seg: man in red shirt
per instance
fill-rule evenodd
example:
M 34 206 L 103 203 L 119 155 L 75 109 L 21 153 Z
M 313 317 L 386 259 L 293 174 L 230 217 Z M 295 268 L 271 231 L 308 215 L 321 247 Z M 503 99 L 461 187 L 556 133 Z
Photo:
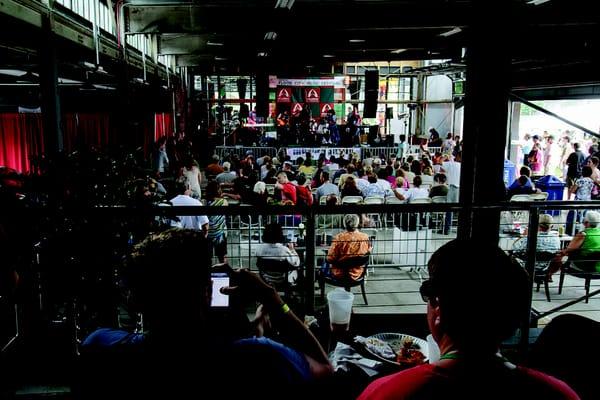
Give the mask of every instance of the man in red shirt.
M 423 300 L 427 302 L 427 316 L 429 328 L 440 349 L 441 359 L 430 364 L 424 364 L 375 380 L 361 395 L 358 400 L 391 399 L 498 399 L 523 398 L 535 399 L 579 399 L 578 395 L 564 382 L 536 370 L 514 365 L 500 355 L 499 350 L 501 342 L 509 338 L 527 316 L 528 296 L 531 289 L 526 272 L 494 243 L 456 239 L 439 248 L 432 256 L 428 263 L 429 279 L 424 281 L 420 289 Z
M 297 197 L 296 186 L 289 182 L 288 177 L 286 173 L 282 171 L 278 173 L 277 178 L 277 184 L 275 184 L 275 188 L 279 189 L 281 192 L 282 201 L 287 201 L 285 200 L 291 201 L 295 206 L 297 202 Z

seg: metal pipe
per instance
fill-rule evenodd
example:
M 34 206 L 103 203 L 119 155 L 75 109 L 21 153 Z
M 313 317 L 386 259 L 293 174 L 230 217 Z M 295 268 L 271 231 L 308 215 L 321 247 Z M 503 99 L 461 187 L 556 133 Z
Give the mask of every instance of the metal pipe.
M 532 108 L 545 114 L 556 118 L 565 123 L 590 135 L 600 138 L 600 134 L 597 133 L 556 114 L 537 105 L 513 93 L 510 93 L 509 96 L 518 101 L 527 105 Z

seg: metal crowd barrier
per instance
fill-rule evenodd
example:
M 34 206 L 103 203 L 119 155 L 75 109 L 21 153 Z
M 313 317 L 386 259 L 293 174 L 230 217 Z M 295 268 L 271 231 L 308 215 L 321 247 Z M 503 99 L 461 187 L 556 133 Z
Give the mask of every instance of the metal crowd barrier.
M 278 151 L 275 147 L 241 146 L 218 146 L 215 148 L 215 152 L 222 160 L 225 155 L 237 155 L 241 158 L 244 158 L 248 152 L 252 152 L 255 158 L 263 157 L 267 155 L 271 157 L 271 158 L 276 157 Z

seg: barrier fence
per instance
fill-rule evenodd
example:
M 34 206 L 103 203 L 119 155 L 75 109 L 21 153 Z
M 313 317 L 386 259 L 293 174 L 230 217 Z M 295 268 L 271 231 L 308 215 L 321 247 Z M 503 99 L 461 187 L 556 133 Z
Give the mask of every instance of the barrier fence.
M 220 158 L 234 154 L 243 159 L 248 153 L 252 153 L 256 159 L 267 155 L 271 157 L 276 157 L 279 152 L 283 151 L 294 161 L 299 157 L 305 157 L 306 153 L 310 153 L 313 159 L 317 160 L 322 152 L 328 158 L 332 155 L 338 157 L 343 154 L 347 159 L 356 156 L 360 159 L 371 157 L 380 157 L 386 159 L 395 158 L 398 152 L 398 147 L 369 147 L 365 146 L 357 147 L 348 147 L 344 148 L 338 147 L 283 147 L 278 149 L 273 147 L 241 146 L 217 146 L 214 151 Z M 409 146 L 409 153 L 418 156 L 421 151 L 419 146 Z M 438 147 L 431 147 L 427 150 L 432 154 L 442 149 Z
M 31 258 L 32 264 L 26 271 L 32 271 L 31 279 L 32 297 L 44 313 L 60 313 L 66 301 L 81 306 L 95 315 L 109 315 L 119 308 L 116 293 L 120 286 L 121 262 L 135 243 L 143 239 L 148 233 L 166 229 L 175 215 L 206 215 L 210 218 L 226 216 L 227 260 L 230 265 L 258 271 L 257 253 L 263 244 L 264 226 L 275 221 L 282 225 L 285 243 L 293 243 L 301 261 L 294 289 L 303 309 L 309 314 L 325 306 L 320 289 L 314 289 L 326 267 L 325 261 L 335 236 L 344 231 L 343 218 L 346 213 L 361 215 L 361 231 L 367 235 L 372 246 L 367 267 L 365 294 L 368 304 L 356 295 L 355 312 L 366 312 L 425 313 L 426 305 L 420 300 L 419 287 L 422 280 L 427 278 L 427 261 L 435 250 L 457 236 L 458 215 L 471 211 L 454 204 L 373 204 L 361 205 L 317 206 L 312 208 L 285 206 L 252 207 L 240 206 L 218 207 L 159 207 L 142 212 L 138 209 L 123 207 L 106 207 L 78 211 L 71 215 L 64 211 L 55 215 L 48 210 L 28 210 L 23 217 L 27 226 L 44 227 L 50 218 L 54 220 L 52 231 L 42 233 Z M 499 246 L 508 252 L 513 252 L 517 241 L 528 231 L 524 267 L 532 277 L 536 277 L 536 235 L 540 211 L 561 210 L 552 229 L 560 232 L 561 242 L 568 243 L 570 231 L 564 228 L 568 221 L 566 214 L 570 212 L 583 213 L 599 206 L 594 203 L 562 202 L 534 202 L 472 208 L 497 210 L 502 216 L 498 239 Z M 539 315 L 547 316 L 566 308 L 561 300 L 577 297 L 578 307 L 587 307 L 577 293 L 580 286 L 570 276 L 562 294 L 556 292 L 558 282 L 550 285 L 553 298 L 557 298 L 557 308 L 543 307 L 544 313 L 532 314 L 534 323 Z M 532 278 L 534 302 L 548 304 L 542 292 L 535 295 Z M 98 321 L 79 321 L 83 330 Z M 598 286 L 592 285 L 590 297 L 598 293 Z

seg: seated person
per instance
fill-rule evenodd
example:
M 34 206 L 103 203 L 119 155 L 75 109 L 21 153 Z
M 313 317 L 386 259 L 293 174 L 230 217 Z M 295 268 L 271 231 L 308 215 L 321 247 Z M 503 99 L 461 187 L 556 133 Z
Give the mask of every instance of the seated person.
M 447 179 L 445 174 L 441 173 L 436 173 L 433 178 L 435 183 L 430 189 L 429 193 L 429 197 L 433 197 L 440 196 L 446 197 L 448 192 L 448 186 L 446 183 Z
M 368 255 L 372 249 L 368 235 L 358 230 L 360 219 L 358 215 L 354 214 L 346 214 L 343 221 L 346 232 L 339 233 L 334 238 L 328 252 L 326 260 L 330 265 L 329 273 L 333 278 L 342 279 L 348 277 L 354 280 L 358 280 L 362 275 L 364 270 L 364 266 L 358 266 L 345 270 L 336 266 L 340 262 L 352 257 Z
M 300 267 L 300 259 L 294 247 L 293 243 L 289 243 L 284 247 L 283 243 L 285 240 L 282 228 L 279 223 L 271 223 L 265 226 L 263 236 L 263 243 L 258 246 L 256 250 L 256 256 L 259 260 L 260 258 L 281 261 L 287 261 L 290 267 Z M 294 283 L 297 278 L 297 271 L 292 271 L 289 275 L 290 283 Z
M 342 197 L 349 196 L 362 196 L 362 193 L 360 189 L 358 189 L 355 177 L 353 176 L 347 176 L 345 179 L 344 184 L 341 191 L 341 195 Z
M 405 201 L 409 203 L 413 200 L 427 198 L 429 198 L 429 190 L 426 188 L 420 188 L 422 182 L 421 177 L 418 175 L 413 178 L 413 186 L 404 192 L 398 188 L 393 192 L 396 197 L 400 200 Z
M 313 203 L 313 196 L 309 185 L 307 185 L 307 177 L 302 173 L 298 175 L 296 189 L 297 205 L 302 205 L 311 206 Z
M 559 232 L 550 230 L 553 222 L 553 217 L 548 214 L 540 214 L 539 219 L 536 250 L 538 252 L 548 252 L 555 253 L 560 251 L 561 245 L 558 233 Z M 527 248 L 527 230 L 525 230 L 522 237 L 515 241 L 513 245 L 513 251 L 518 252 L 525 252 Z
M 519 178 L 517 178 L 509 188 L 507 192 L 507 196 L 509 200 L 515 195 L 524 194 L 531 194 L 541 192 L 538 190 L 534 189 L 533 184 L 530 178 L 522 174 Z
M 209 393 L 227 387 L 227 398 L 238 389 L 250 398 L 257 398 L 259 393 L 249 394 L 254 386 L 245 381 L 253 373 L 252 379 L 261 374 L 275 380 L 273 385 L 259 385 L 260 397 L 274 398 L 281 394 L 281 389 L 305 385 L 316 379 L 331 374 L 332 368 L 325 353 L 317 340 L 281 299 L 275 290 L 266 284 L 256 275 L 246 270 L 234 271 L 224 264 L 220 267 L 230 275 L 231 285 L 219 291 L 230 296 L 230 306 L 225 314 L 210 308 L 212 289 L 207 239 L 198 232 L 190 230 L 171 229 L 147 238 L 135 247 L 128 261 L 125 275 L 137 310 L 144 315 L 144 333 L 135 333 L 113 328 L 102 328 L 89 335 L 83 342 L 80 375 L 76 381 L 82 399 L 131 398 L 194 398 L 203 392 Z M 240 303 L 243 298 L 263 304 L 257 318 L 269 320 L 280 333 L 280 340 L 288 345 L 265 338 L 252 338 L 236 343 L 239 338 L 248 337 L 251 326 L 246 324 L 245 309 Z M 278 364 L 269 366 L 262 362 L 261 354 L 272 360 L 276 358 Z M 233 369 L 243 366 L 248 374 L 230 374 Z M 283 375 L 283 371 L 293 371 L 296 373 Z M 232 321 L 232 315 L 243 316 Z M 236 354 L 233 359 L 227 354 Z
M 422 282 L 420 290 L 423 299 L 427 304 L 427 321 L 433 337 L 439 347 L 441 356 L 438 361 L 419 365 L 379 379 L 370 384 L 360 396 L 358 400 L 385 399 L 505 399 L 515 398 L 560 399 L 578 399 L 577 394 L 564 382 L 536 370 L 512 364 L 500 354 L 499 349 L 502 342 L 510 337 L 523 322 L 523 310 L 527 310 L 531 287 L 525 270 L 494 243 L 469 239 L 451 241 L 435 251 L 428 263 L 429 279 Z
M 567 247 L 559 252 L 550 264 L 548 274 L 548 280 L 552 281 L 551 276 L 563 266 L 563 261 L 565 256 L 569 257 L 569 260 L 574 261 L 576 267 L 585 271 L 594 272 L 600 272 L 600 213 L 596 211 L 589 211 L 585 214 L 583 222 L 585 229 L 576 234 Z M 586 258 L 595 262 L 583 262 Z

